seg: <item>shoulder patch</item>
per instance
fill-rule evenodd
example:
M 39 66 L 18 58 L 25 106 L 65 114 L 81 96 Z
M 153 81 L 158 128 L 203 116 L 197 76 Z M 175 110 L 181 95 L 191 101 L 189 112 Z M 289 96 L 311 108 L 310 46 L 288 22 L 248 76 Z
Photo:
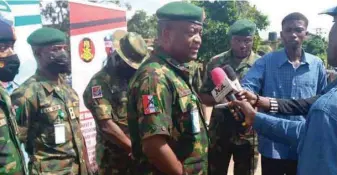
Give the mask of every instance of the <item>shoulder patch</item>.
M 92 98 L 94 99 L 98 98 L 102 98 L 103 96 L 102 90 L 101 86 L 93 86 L 92 89 Z
M 142 95 L 142 101 L 144 112 L 145 115 L 157 113 L 159 112 L 159 106 L 158 99 L 157 95 Z

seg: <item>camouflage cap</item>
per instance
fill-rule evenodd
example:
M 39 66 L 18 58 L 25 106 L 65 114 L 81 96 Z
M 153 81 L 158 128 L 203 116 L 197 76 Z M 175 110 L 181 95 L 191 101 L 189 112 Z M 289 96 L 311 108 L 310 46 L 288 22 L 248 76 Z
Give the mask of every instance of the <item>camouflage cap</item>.
M 187 2 L 177 1 L 176 2 L 172 2 L 168 3 L 160 8 L 156 11 L 156 15 L 159 21 L 165 21 L 163 20 L 174 21 L 187 21 L 192 22 L 198 24 L 202 24 L 205 17 L 205 14 L 202 8 Z
M 337 6 L 334 7 L 329 9 L 328 9 L 318 14 L 325 14 L 333 16 L 337 16 Z
M 253 36 L 255 34 L 256 30 L 256 24 L 246 19 L 239 19 L 241 20 L 238 20 L 233 24 L 230 26 L 229 32 L 229 35 L 248 36 Z
M 149 57 L 147 46 L 144 40 L 141 36 L 136 33 L 132 32 L 127 32 L 119 30 L 117 30 L 113 35 L 113 46 L 116 51 L 121 58 L 131 67 L 135 69 L 138 69 L 141 63 Z

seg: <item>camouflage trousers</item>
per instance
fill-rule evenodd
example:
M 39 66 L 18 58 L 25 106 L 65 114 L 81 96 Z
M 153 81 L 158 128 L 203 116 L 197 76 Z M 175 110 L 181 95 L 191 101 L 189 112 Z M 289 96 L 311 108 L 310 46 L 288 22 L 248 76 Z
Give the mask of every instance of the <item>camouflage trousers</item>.
M 100 175 L 132 175 L 133 168 L 134 164 L 134 162 L 131 158 L 126 152 L 119 148 L 117 148 L 112 151 L 112 149 L 107 149 L 103 147 L 99 147 L 101 148 L 96 148 L 96 161 L 98 165 L 98 170 L 97 174 Z
M 209 170 L 211 175 L 220 175 L 227 174 L 229 164 L 232 157 L 234 161 L 234 175 L 254 175 L 257 168 L 259 155 L 257 147 L 257 141 L 256 134 L 251 136 L 246 139 L 233 139 L 233 133 L 229 132 L 224 129 L 224 123 L 222 122 L 211 121 L 210 126 L 210 136 L 211 142 L 209 150 Z
M 55 160 L 45 160 L 41 162 L 36 161 L 32 162 L 29 162 L 28 166 L 29 170 L 29 175 L 74 175 L 80 175 L 79 166 L 79 164 L 74 161 L 71 161 L 67 160 L 64 162 L 58 161 L 56 162 L 59 162 L 59 166 L 55 166 L 51 163 Z

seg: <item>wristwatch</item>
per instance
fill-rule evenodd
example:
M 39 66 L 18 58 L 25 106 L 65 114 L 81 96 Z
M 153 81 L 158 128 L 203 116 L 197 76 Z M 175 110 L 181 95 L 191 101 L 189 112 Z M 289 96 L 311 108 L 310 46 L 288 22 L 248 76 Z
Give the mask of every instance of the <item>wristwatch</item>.
M 278 104 L 276 99 L 274 98 L 269 98 L 270 106 L 269 112 L 272 113 L 277 113 L 278 111 Z

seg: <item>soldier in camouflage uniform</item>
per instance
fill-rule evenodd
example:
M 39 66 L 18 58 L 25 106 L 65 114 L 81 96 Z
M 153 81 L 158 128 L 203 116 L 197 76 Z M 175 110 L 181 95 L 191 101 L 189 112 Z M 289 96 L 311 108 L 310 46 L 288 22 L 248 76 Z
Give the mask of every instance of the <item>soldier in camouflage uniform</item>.
M 233 154 L 234 164 L 234 175 L 246 175 L 253 174 L 257 166 L 258 154 L 256 147 L 257 143 L 256 135 L 255 137 L 252 132 L 247 133 L 245 128 L 237 121 L 236 121 L 231 113 L 228 109 L 213 109 L 210 125 L 210 131 L 211 143 L 209 157 L 211 173 L 216 175 L 219 174 L 227 174 L 229 162 Z M 206 68 L 206 74 L 204 78 L 204 84 L 201 89 L 203 103 L 214 106 L 215 102 L 211 96 L 211 92 L 215 87 L 211 79 L 210 73 L 214 68 L 229 65 L 236 71 L 238 78 L 242 78 L 259 56 L 252 51 L 254 33 L 256 28 L 255 24 L 247 20 L 243 19 L 236 22 L 230 27 L 231 45 L 231 50 L 225 52 L 213 57 L 207 65 Z
M 1 84 L 0 86 L 0 174 L 17 175 L 25 175 L 25 164 L 23 154 L 20 148 L 20 144 L 19 140 L 17 136 L 19 131 L 17 125 L 15 118 L 14 110 L 12 108 L 10 97 L 5 88 Z M 4 20 L 0 19 L 0 83 L 13 81 L 13 80 L 17 73 L 20 65 L 20 61 L 18 57 L 13 50 L 16 39 L 11 24 Z
M 83 96 L 85 105 L 91 112 L 96 120 L 98 133 L 97 137 L 96 154 L 97 162 L 99 166 L 99 174 L 104 175 L 104 174 L 108 175 L 117 174 L 121 175 L 132 174 L 130 170 L 132 166 L 132 160 L 130 156 L 131 150 L 131 142 L 129 138 L 129 134 L 127 120 L 127 86 L 131 77 L 147 55 L 147 48 L 145 42 L 142 37 L 135 33 L 127 33 L 124 31 L 116 31 L 112 37 L 114 40 L 113 48 L 115 49 L 108 58 L 107 65 L 94 75 L 87 86 Z
M 273 49 L 268 45 L 263 45 L 259 46 L 257 51 L 258 55 L 262 57 L 263 56 L 268 53 L 273 51 Z
M 156 14 L 158 18 L 158 45 L 149 59 L 142 64 L 131 81 L 129 87 L 128 95 L 129 99 L 128 104 L 128 119 L 130 136 L 132 143 L 132 152 L 136 162 L 136 172 L 143 175 L 154 174 L 192 174 L 207 175 L 208 159 L 207 161 L 208 143 L 208 139 L 206 126 L 204 120 L 200 101 L 192 82 L 191 76 L 194 72 L 187 69 L 186 63 L 196 59 L 199 48 L 201 44 L 201 36 L 203 17 L 202 9 L 187 2 L 173 2 L 169 3 L 157 10 Z
M 79 112 L 79 99 L 76 92 L 72 88 L 67 85 L 61 77 L 65 73 L 70 73 L 70 59 L 66 51 L 64 50 L 66 37 L 64 33 L 56 29 L 50 28 L 40 28 L 32 33 L 28 38 L 27 41 L 32 47 L 37 62 L 38 68 L 35 74 L 27 80 L 17 89 L 13 93 L 11 97 L 16 110 L 18 125 L 26 130 L 23 140 L 27 152 L 30 158 L 29 165 L 29 174 L 33 175 L 38 174 L 76 174 L 85 175 L 89 174 L 87 167 L 88 160 L 84 140 L 80 129 Z

